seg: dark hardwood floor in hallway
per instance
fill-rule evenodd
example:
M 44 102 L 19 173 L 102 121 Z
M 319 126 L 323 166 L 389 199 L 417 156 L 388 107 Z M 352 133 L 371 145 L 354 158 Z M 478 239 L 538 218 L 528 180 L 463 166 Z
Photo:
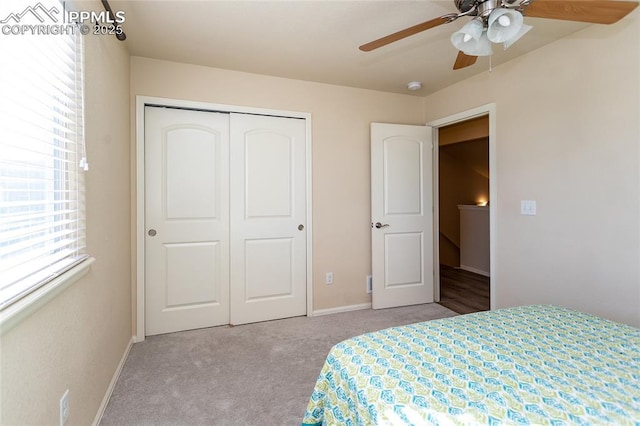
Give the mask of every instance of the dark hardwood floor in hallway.
M 490 281 L 488 277 L 463 270 L 450 267 L 444 265 L 440 265 L 440 294 L 441 298 L 439 304 L 460 314 L 473 313 L 473 312 L 486 311 L 490 309 Z

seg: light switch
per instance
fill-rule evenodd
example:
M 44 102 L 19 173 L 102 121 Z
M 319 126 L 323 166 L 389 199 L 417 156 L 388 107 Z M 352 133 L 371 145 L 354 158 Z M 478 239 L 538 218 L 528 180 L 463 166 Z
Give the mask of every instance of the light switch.
M 521 215 L 526 215 L 535 216 L 536 214 L 536 201 L 534 200 L 521 200 Z

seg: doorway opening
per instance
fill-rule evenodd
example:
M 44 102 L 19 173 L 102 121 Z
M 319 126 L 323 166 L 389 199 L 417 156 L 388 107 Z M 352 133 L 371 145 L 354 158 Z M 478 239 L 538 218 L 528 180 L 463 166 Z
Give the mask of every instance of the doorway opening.
M 433 123 L 435 140 L 435 175 L 436 185 L 435 225 L 437 230 L 434 243 L 436 253 L 435 276 L 436 299 L 442 305 L 460 314 L 491 310 L 494 290 L 492 286 L 493 256 L 492 226 L 495 215 L 491 214 L 491 205 L 496 203 L 492 196 L 495 186 L 491 180 L 491 164 L 495 158 L 490 136 L 490 108 L 481 113 L 468 113 Z

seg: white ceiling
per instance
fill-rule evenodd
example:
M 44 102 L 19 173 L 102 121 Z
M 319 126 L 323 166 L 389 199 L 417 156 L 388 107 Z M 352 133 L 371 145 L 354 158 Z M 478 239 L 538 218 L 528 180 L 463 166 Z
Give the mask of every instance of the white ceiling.
M 423 1 L 326 1 L 262 1 L 110 0 L 112 10 L 125 10 L 126 18 L 124 25 L 128 47 L 132 55 L 289 78 L 423 96 L 489 69 L 489 58 L 480 58 L 474 66 L 458 71 L 451 70 L 457 54 L 449 39 L 450 35 L 467 22 L 467 18 L 435 28 L 371 52 L 360 52 L 358 46 L 391 33 L 436 17 L 456 11 L 453 0 Z M 529 18 L 524 20 L 535 28 L 507 51 L 496 45 L 491 63 L 495 66 L 581 29 L 585 24 Z M 424 87 L 418 92 L 409 92 L 405 85 L 411 81 L 421 81 Z

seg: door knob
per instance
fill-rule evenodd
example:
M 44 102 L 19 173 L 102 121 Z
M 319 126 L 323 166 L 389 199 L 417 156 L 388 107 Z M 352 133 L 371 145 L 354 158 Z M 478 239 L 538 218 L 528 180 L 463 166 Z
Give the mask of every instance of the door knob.
M 156 235 L 157 233 L 158 232 L 154 229 L 150 229 L 148 232 L 148 235 L 152 237 Z
M 303 229 L 304 231 L 304 225 L 300 224 L 299 226 L 298 224 L 298 230 L 302 231 Z
M 383 224 L 379 222 L 376 222 L 375 225 L 376 228 L 379 229 L 384 227 L 388 227 L 391 225 L 387 224 Z

